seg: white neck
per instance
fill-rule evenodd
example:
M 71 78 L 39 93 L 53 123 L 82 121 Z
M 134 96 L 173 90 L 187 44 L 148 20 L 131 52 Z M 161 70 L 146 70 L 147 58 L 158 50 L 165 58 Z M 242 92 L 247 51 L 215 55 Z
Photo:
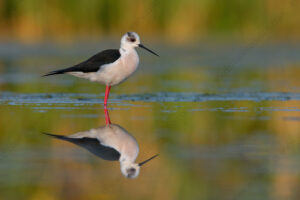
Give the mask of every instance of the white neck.
M 129 45 L 125 43 L 126 44 L 123 43 L 122 42 L 119 50 L 122 56 L 122 54 L 127 54 L 132 52 L 136 52 L 135 48 L 131 45 Z
M 130 165 L 130 164 L 135 162 L 136 157 L 130 157 L 127 155 L 121 155 L 120 159 L 119 160 L 121 165 L 127 166 Z

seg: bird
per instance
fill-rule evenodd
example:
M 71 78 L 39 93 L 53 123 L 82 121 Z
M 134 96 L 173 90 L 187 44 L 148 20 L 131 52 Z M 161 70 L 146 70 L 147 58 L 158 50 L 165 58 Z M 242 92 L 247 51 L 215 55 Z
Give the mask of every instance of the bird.
M 48 133 L 43 133 L 49 136 L 62 140 L 67 141 L 84 148 L 95 155 L 105 160 L 112 161 L 119 161 L 122 174 L 127 178 L 136 178 L 139 174 L 141 166 L 142 166 L 159 155 L 157 154 L 144 161 L 137 163 L 135 161 L 139 153 L 139 147 L 137 142 L 135 138 L 122 127 L 117 124 L 110 124 L 97 128 L 93 128 L 89 130 L 76 133 L 72 135 L 67 136 L 59 135 Z
M 137 47 L 142 48 L 157 56 L 160 56 L 154 52 L 143 45 L 140 41 L 139 35 L 135 32 L 127 32 L 122 36 L 119 49 L 110 49 L 102 51 L 98 53 L 86 60 L 80 63 L 70 67 L 58 70 L 52 71 L 42 76 L 44 77 L 53 75 L 64 74 L 68 74 L 72 75 L 76 77 L 87 79 L 93 82 L 98 82 L 102 84 L 106 85 L 105 95 L 104 100 L 104 106 L 107 106 L 107 102 L 108 100 L 111 87 L 120 84 L 128 78 L 135 72 L 138 67 L 139 61 L 139 57 L 135 49 Z

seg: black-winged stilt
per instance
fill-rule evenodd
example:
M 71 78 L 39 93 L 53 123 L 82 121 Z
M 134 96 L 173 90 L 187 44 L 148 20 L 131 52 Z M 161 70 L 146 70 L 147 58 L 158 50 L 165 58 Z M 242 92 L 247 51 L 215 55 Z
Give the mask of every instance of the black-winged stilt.
M 140 42 L 140 38 L 138 34 L 134 32 L 127 32 L 121 39 L 120 49 L 109 49 L 98 53 L 85 61 L 68 68 L 63 69 L 50 72 L 43 76 L 47 76 L 66 73 L 78 77 L 88 79 L 94 82 L 99 82 L 106 85 L 104 104 L 106 107 L 111 86 L 119 84 L 125 80 L 136 71 L 139 63 L 139 57 L 135 49 L 136 47 L 140 47 L 148 51 L 157 56 L 157 54 L 144 46 Z
M 97 128 L 94 128 L 87 131 L 79 132 L 69 136 L 57 135 L 48 133 L 44 133 L 55 138 L 67 141 L 80 146 L 84 148 L 95 155 L 105 160 L 114 161 L 119 161 L 122 174 L 128 178 L 135 178 L 139 175 L 140 167 L 149 161 L 158 156 L 158 154 L 151 157 L 143 162 L 137 163 L 135 161 L 139 153 L 139 147 L 137 142 L 135 138 L 123 128 L 116 124 L 111 124 Z

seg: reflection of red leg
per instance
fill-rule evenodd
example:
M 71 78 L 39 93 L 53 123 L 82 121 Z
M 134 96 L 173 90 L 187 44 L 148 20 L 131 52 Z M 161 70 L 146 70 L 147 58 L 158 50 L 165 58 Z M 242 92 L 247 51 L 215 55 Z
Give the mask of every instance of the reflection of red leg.
M 105 116 L 106 125 L 112 124 L 111 123 L 108 110 L 105 104 L 104 108 Z
M 111 123 L 107 107 L 107 103 L 109 96 L 109 94 L 111 86 L 107 85 L 106 88 L 104 102 L 104 107 L 105 117 L 106 125 L 112 124 Z
M 109 97 L 109 94 L 111 86 L 107 85 L 106 87 L 105 94 L 104 104 L 106 107 L 107 103 Z

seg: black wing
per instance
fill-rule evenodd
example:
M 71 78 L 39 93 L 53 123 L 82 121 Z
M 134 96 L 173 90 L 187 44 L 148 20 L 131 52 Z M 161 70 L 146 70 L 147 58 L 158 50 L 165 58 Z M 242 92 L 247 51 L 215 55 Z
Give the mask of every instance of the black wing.
M 50 72 L 44 75 L 44 76 L 48 76 L 52 75 L 61 74 L 69 72 L 82 72 L 86 73 L 93 72 L 97 72 L 100 68 L 102 65 L 112 63 L 119 59 L 121 55 L 118 49 L 109 49 L 109 50 L 105 50 L 101 52 L 98 53 L 87 60 L 83 62 L 68 68 L 63 69 Z
M 119 160 L 120 156 L 120 153 L 116 150 L 113 148 L 102 145 L 101 144 L 96 138 L 90 138 L 86 137 L 82 138 L 70 138 L 62 135 L 58 135 L 47 133 L 43 133 L 45 134 L 56 138 L 59 139 L 67 141 L 82 147 L 84 148 L 95 155 L 105 160 L 115 161 Z

